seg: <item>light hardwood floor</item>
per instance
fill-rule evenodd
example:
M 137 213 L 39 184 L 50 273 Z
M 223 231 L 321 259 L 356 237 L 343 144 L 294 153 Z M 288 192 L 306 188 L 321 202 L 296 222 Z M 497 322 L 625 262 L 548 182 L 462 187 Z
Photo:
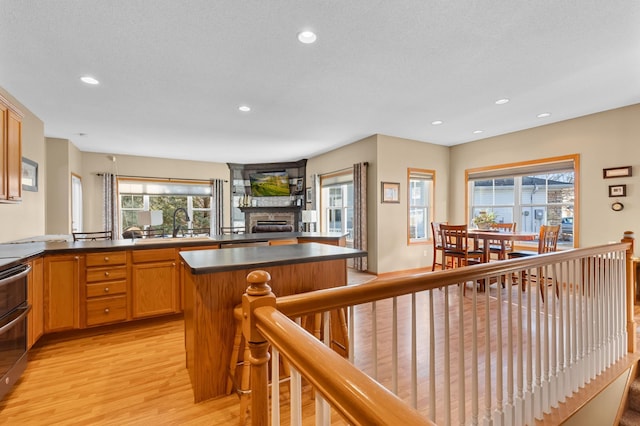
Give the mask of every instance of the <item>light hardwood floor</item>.
M 239 403 L 236 395 L 194 404 L 190 381 L 185 366 L 183 321 L 180 315 L 122 325 L 43 337 L 30 352 L 30 360 L 26 372 L 10 393 L 0 403 L 0 424 L 43 425 L 59 424 L 70 425 L 164 425 L 170 424 L 191 425 L 238 425 Z M 313 424 L 311 403 L 306 399 L 303 413 L 306 424 Z M 345 424 L 334 416 L 334 425 Z M 287 424 L 286 411 L 282 419 Z

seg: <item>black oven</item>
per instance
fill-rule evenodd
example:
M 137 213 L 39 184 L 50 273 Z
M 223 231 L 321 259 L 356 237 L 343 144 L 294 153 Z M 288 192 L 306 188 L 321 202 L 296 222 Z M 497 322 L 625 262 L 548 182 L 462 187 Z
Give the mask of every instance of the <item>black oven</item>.
M 31 267 L 27 265 L 19 265 L 0 271 L 0 399 L 4 396 L 18 379 L 26 367 L 27 359 L 27 314 L 30 308 L 27 302 L 27 276 Z

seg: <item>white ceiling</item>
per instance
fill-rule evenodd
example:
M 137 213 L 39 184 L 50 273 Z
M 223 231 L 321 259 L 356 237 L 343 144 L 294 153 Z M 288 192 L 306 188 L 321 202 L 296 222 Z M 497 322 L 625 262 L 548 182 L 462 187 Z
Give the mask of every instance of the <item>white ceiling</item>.
M 496 0 L 490 1 L 376 0 L 0 0 L 0 85 L 45 122 L 45 136 L 69 139 L 82 151 L 239 163 L 286 161 L 308 158 L 377 133 L 445 145 L 454 145 L 640 102 L 640 0 Z M 298 31 L 312 28 L 319 37 L 314 45 L 303 45 L 296 40 Z M 78 79 L 87 73 L 102 82 L 99 86 L 88 86 Z M 253 111 L 242 114 L 237 108 L 243 104 L 251 105 Z M 502 97 L 511 99 L 505 106 L 493 103 Z M 542 112 L 553 113 L 549 118 L 536 118 Z M 444 120 L 441 126 L 431 125 L 433 120 Z

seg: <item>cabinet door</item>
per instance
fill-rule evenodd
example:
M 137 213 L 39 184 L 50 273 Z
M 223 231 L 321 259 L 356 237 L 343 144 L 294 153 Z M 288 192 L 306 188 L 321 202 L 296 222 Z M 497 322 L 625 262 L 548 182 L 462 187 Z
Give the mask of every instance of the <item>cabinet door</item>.
M 21 200 L 22 190 L 21 180 L 22 176 L 22 164 L 21 141 L 22 132 L 21 117 L 10 110 L 7 116 L 7 149 L 6 151 L 7 159 L 6 163 L 7 167 L 7 199 L 14 201 Z
M 32 307 L 27 317 L 28 331 L 28 345 L 29 349 L 44 333 L 44 267 L 42 258 L 38 258 L 30 262 L 32 269 L 28 277 L 28 302 Z
M 44 292 L 45 332 L 51 332 L 71 329 L 79 327 L 79 277 L 80 265 L 82 258 L 77 255 L 61 255 L 59 256 L 51 256 L 45 257 L 44 266 L 44 279 L 45 283 Z
M 132 268 L 132 318 L 139 318 L 179 312 L 177 276 L 177 270 L 175 260 L 134 264 Z

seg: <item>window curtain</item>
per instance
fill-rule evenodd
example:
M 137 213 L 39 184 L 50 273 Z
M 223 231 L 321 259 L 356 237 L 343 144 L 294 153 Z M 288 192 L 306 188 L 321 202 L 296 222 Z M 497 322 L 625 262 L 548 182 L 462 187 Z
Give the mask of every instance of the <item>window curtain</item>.
M 108 173 L 104 173 L 102 177 L 103 179 L 103 208 L 104 212 L 103 217 L 103 229 L 106 231 L 112 231 L 112 239 L 120 239 L 119 230 L 118 199 L 116 179 L 118 177 L 114 174 Z
M 367 251 L 367 162 L 364 163 L 356 163 L 353 167 L 354 212 L 353 237 L 353 248 Z M 361 271 L 367 271 L 367 257 L 362 257 L 354 258 L 354 269 Z
M 220 235 L 222 234 L 223 220 L 223 188 L 224 180 L 220 179 L 213 179 L 211 182 L 212 204 L 212 224 L 212 234 Z

